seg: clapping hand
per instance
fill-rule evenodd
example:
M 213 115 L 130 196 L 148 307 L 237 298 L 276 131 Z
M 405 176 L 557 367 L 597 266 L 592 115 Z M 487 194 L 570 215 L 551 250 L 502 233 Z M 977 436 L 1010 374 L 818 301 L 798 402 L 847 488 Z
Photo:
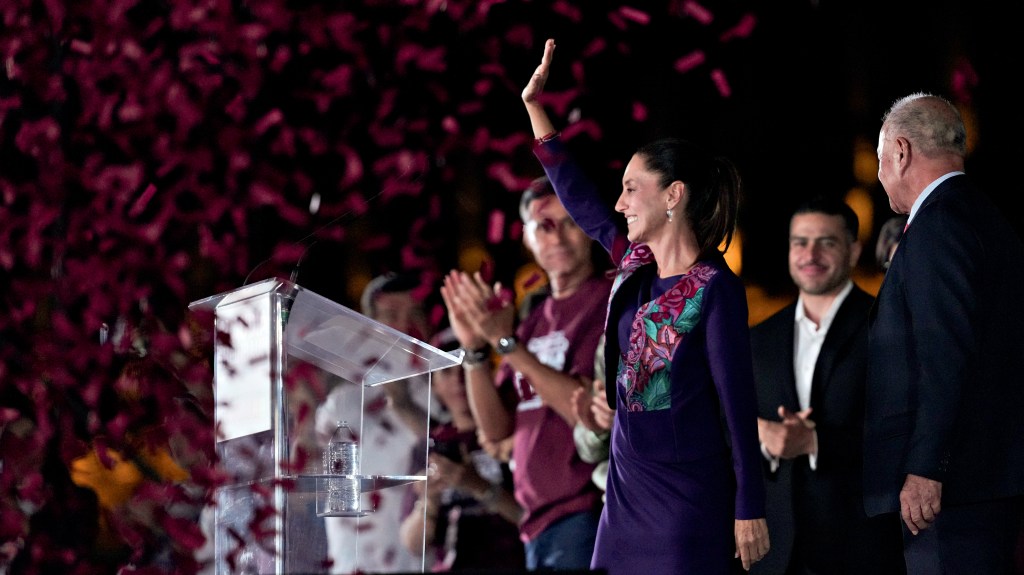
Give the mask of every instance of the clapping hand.
M 778 412 L 782 422 L 771 421 L 759 418 L 758 423 L 759 438 L 771 455 L 785 459 L 790 459 L 800 455 L 813 453 L 815 444 L 815 422 L 809 418 L 812 408 L 796 412 L 791 412 L 783 406 L 779 406 Z
M 512 292 L 497 283 L 492 286 L 485 282 L 478 271 L 471 275 L 461 271 L 453 271 L 445 277 L 441 290 L 442 297 L 448 309 L 452 325 L 458 339 L 464 344 L 494 342 L 501 337 L 514 333 L 515 309 Z
M 594 433 L 600 433 L 610 430 L 615 413 L 608 407 L 603 380 L 594 379 L 593 393 L 584 388 L 576 389 L 573 395 L 574 410 L 580 423 Z

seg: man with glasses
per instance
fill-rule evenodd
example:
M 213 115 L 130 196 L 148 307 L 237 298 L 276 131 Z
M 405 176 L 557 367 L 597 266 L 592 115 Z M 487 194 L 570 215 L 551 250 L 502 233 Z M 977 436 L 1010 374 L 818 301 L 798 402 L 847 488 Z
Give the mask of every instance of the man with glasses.
M 482 434 L 491 442 L 514 436 L 512 455 L 515 496 L 525 512 L 518 528 L 526 547 L 528 570 L 589 570 L 601 504 L 601 492 L 591 480 L 594 465 L 579 458 L 572 435 L 576 420 L 572 394 L 593 382 L 595 352 L 602 330 L 611 282 L 592 264 L 592 241 L 579 229 L 562 206 L 546 178 L 537 178 L 523 194 L 519 210 L 524 223 L 524 242 L 548 278 L 550 294 L 533 308 L 517 328 L 511 295 L 498 284 L 491 286 L 479 275 L 454 270 L 446 277 L 442 291 L 451 324 L 467 356 L 464 362 L 469 400 Z M 491 348 L 502 360 L 494 371 L 489 360 Z

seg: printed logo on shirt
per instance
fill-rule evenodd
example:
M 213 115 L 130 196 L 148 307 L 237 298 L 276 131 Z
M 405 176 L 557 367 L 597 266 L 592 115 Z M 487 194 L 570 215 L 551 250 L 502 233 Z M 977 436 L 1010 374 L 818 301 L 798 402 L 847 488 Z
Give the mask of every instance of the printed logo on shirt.
M 559 330 L 528 340 L 526 347 L 542 364 L 558 371 L 564 371 L 570 342 L 563 331 Z M 516 371 L 514 380 L 516 390 L 520 398 L 520 402 L 517 407 L 517 411 L 523 411 L 540 408 L 543 404 L 540 397 L 522 373 Z

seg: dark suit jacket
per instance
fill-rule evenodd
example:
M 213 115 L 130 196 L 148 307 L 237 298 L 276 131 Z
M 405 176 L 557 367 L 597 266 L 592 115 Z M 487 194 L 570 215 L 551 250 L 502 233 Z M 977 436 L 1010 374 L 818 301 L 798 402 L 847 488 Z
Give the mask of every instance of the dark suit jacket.
M 807 456 L 781 461 L 777 471 L 771 472 L 767 460 L 764 465 L 768 497 L 767 517 L 771 547 L 767 556 L 752 569 L 752 573 L 786 573 L 787 567 L 805 566 L 819 573 L 904 573 L 902 542 L 898 521 L 868 520 L 862 507 L 862 450 L 864 394 L 867 366 L 867 318 L 874 298 L 855 285 L 834 317 L 817 360 L 812 382 L 810 418 L 815 422 L 819 447 L 816 469 L 811 470 Z M 794 412 L 800 411 L 794 373 L 795 301 L 751 330 L 755 376 L 758 388 L 759 417 L 778 422 L 777 408 L 781 405 Z
M 1011 497 L 1024 492 L 1024 248 L 1019 237 L 987 197 L 962 174 L 940 184 L 920 207 L 896 251 L 871 314 L 865 434 L 865 508 L 869 515 L 899 511 L 899 492 L 908 472 L 942 482 L 942 507 Z

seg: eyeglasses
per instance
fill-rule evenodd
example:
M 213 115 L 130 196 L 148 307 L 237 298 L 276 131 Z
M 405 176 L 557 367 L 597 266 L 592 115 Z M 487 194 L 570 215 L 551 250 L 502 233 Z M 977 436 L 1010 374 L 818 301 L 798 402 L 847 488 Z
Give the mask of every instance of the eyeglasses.
M 559 220 L 555 220 L 550 218 L 543 218 L 539 220 L 531 220 L 524 225 L 525 231 L 529 234 L 535 234 L 542 231 L 546 235 L 558 233 L 571 229 L 576 228 L 576 224 L 569 215 Z

